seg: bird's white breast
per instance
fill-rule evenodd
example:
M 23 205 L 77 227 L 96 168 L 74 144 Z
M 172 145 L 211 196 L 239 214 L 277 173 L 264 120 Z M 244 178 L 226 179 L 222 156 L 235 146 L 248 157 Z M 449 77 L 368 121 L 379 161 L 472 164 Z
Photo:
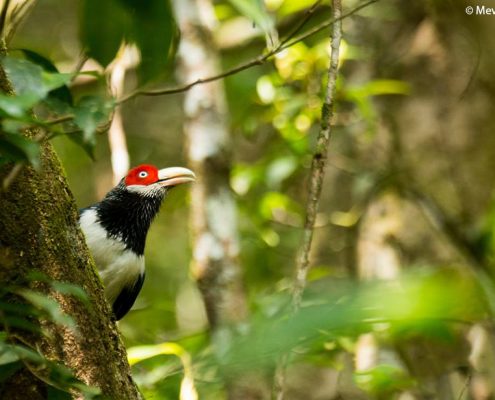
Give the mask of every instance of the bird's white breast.
M 97 215 L 95 209 L 88 209 L 81 214 L 80 219 L 80 226 L 86 238 L 86 241 L 94 259 L 100 275 L 105 287 L 105 293 L 108 301 L 112 304 L 120 293 L 123 287 L 131 285 L 136 281 L 139 275 L 144 273 L 144 256 L 140 256 L 126 248 L 125 244 L 117 238 L 108 237 L 106 230 L 102 227 L 98 221 Z

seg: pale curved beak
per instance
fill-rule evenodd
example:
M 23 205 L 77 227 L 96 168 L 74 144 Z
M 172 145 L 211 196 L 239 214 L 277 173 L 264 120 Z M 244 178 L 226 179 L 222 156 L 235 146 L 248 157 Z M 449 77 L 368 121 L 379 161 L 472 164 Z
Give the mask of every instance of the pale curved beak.
M 180 167 L 170 167 L 158 171 L 158 183 L 163 187 L 169 187 L 178 185 L 184 183 L 191 182 L 195 181 L 195 174 L 190 170 L 186 168 Z

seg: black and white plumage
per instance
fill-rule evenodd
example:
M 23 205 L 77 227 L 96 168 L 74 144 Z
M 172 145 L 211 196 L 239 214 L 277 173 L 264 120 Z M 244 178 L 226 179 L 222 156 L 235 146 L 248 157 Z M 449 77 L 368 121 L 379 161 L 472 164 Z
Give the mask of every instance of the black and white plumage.
M 186 168 L 174 167 L 159 170 L 155 167 L 150 165 L 141 165 L 129 171 L 126 177 L 121 180 L 119 184 L 108 193 L 102 201 L 82 210 L 80 214 L 79 222 L 105 287 L 105 293 L 117 320 L 121 319 L 132 307 L 143 284 L 145 273 L 144 251 L 147 233 L 152 221 L 158 212 L 168 190 L 172 187 L 182 183 L 194 181 L 194 173 Z

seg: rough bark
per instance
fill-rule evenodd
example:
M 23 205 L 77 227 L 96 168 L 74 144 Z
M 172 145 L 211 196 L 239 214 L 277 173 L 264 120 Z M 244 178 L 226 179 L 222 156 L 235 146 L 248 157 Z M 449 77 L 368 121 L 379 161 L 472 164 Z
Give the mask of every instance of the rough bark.
M 73 370 L 76 376 L 89 385 L 99 387 L 105 397 L 116 399 L 134 399 L 141 398 L 132 380 L 125 350 L 105 299 L 101 283 L 79 227 L 74 199 L 67 184 L 61 165 L 49 142 L 42 143 L 42 170 L 36 173 L 31 167 L 24 167 L 6 191 L 0 192 L 0 249 L 2 256 L 0 263 L 0 279 L 3 284 L 40 290 L 58 301 L 63 312 L 69 314 L 77 324 L 77 331 L 58 325 L 42 322 L 51 334 L 50 338 L 17 333 L 22 339 L 41 351 L 47 358 L 61 362 Z M 44 399 L 47 395 L 47 385 L 23 368 L 0 387 L 0 398 L 11 399 Z M 84 289 L 90 300 L 89 307 L 72 297 L 52 290 L 46 285 L 29 282 L 26 275 L 32 271 L 38 271 L 52 279 L 78 285 Z M 0 71 L 0 86 L 3 92 L 13 92 L 3 71 Z M 5 165 L 0 168 L 0 182 L 4 179 L 12 169 L 12 165 Z M 32 137 L 34 132 L 25 132 Z
M 239 263 L 239 244 L 237 226 L 237 211 L 229 183 L 232 144 L 228 128 L 228 112 L 222 81 L 218 81 L 194 87 L 186 93 L 184 100 L 184 131 L 186 136 L 189 163 L 199 179 L 192 188 L 191 221 L 193 240 L 193 258 L 192 271 L 203 297 L 216 348 L 219 351 L 225 351 L 239 324 L 247 318 L 247 304 L 243 286 L 241 267 Z M 219 59 L 211 33 L 211 27 L 215 20 L 211 3 L 207 0 L 175 0 L 175 8 L 181 30 L 181 41 L 179 49 L 180 70 L 179 77 L 181 81 L 187 83 L 206 76 L 212 76 L 220 72 Z M 261 382 L 257 377 L 247 376 L 227 377 L 227 391 L 229 399 L 255 399 L 262 398 Z

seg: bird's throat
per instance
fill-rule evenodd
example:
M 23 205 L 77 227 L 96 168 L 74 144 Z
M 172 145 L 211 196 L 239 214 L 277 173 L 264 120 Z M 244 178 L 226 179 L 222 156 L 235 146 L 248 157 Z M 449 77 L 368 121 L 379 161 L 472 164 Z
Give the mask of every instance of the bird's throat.
M 146 241 L 146 236 L 152 221 L 159 211 L 162 202 L 166 191 L 158 192 L 153 196 L 143 196 L 118 187 L 108 193 L 104 200 L 96 206 L 96 210 L 99 222 L 107 231 L 109 235 L 118 239 L 122 240 L 126 247 L 134 252 L 138 255 L 143 255 Z

